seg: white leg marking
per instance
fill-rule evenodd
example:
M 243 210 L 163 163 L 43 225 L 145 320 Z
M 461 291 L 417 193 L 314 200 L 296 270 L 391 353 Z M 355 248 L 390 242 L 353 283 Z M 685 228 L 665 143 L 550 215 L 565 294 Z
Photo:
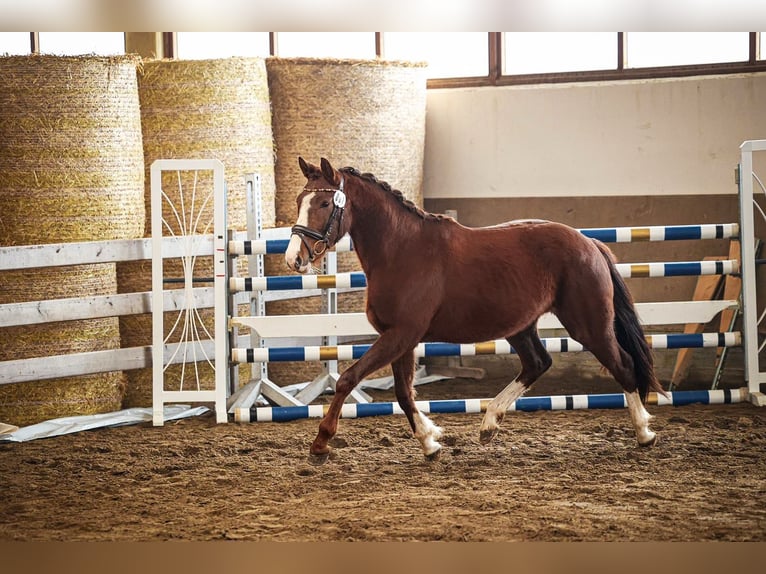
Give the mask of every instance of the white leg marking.
M 489 404 L 480 428 L 480 436 L 483 443 L 489 442 L 499 428 L 499 425 L 503 418 L 506 412 L 513 402 L 526 392 L 527 387 L 521 383 L 515 378 L 511 383 L 504 388 Z
M 627 399 L 628 409 L 636 434 L 639 445 L 650 445 L 656 440 L 656 434 L 649 429 L 649 421 L 653 418 L 645 409 L 640 399 L 638 391 L 630 393 L 625 393 Z
M 429 456 L 441 449 L 441 445 L 437 440 L 442 437 L 443 432 L 442 428 L 434 424 L 429 418 L 419 411 L 414 415 L 415 429 L 415 436 L 420 442 L 425 455 Z
M 295 263 L 300 251 L 302 243 L 301 239 L 296 235 L 292 235 L 289 242 L 285 255 L 285 261 L 290 269 L 295 269 Z M 307 226 L 308 222 L 308 214 L 312 198 L 317 194 L 315 193 L 309 193 L 303 198 L 299 211 L 297 221 L 297 225 Z M 310 263 L 307 261 L 296 270 L 300 273 L 306 273 L 310 267 Z

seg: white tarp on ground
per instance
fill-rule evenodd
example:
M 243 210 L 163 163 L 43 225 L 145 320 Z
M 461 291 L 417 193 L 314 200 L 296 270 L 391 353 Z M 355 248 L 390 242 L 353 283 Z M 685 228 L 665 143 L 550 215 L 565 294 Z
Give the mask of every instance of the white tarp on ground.
M 110 413 L 59 418 L 21 428 L 13 432 L 0 434 L 0 442 L 23 442 L 42 438 L 46 438 L 100 428 L 111 427 L 151 422 L 153 417 L 151 408 L 132 408 Z M 198 407 L 192 408 L 187 405 L 165 405 L 164 416 L 164 422 L 200 415 L 209 411 L 208 407 Z M 363 380 L 360 387 L 384 390 L 393 388 L 393 377 L 385 377 L 377 379 Z M 421 369 L 414 381 L 415 385 L 430 383 L 447 378 L 439 375 L 425 375 L 425 369 Z M 283 387 L 283 391 L 295 395 L 309 383 L 301 383 Z M 270 404 L 260 395 L 257 402 L 265 405 Z
M 46 438 L 98 428 L 120 426 L 143 423 L 152 421 L 152 408 L 132 408 L 110 413 L 59 418 L 21 428 L 13 433 L 0 435 L 0 442 L 22 442 L 42 438 Z M 197 407 L 191 408 L 187 405 L 166 405 L 164 409 L 164 422 L 200 415 L 209 411 L 208 407 Z
M 394 387 L 394 380 L 392 376 L 372 379 L 365 379 L 359 383 L 358 388 L 365 389 L 388 390 Z M 413 385 L 416 386 L 430 383 L 446 379 L 447 377 L 440 375 L 424 375 L 416 376 L 413 380 Z M 281 387 L 283 391 L 294 396 L 304 388 L 310 384 L 308 381 L 303 383 L 298 383 Z M 259 395 L 259 400 L 266 402 L 266 399 Z M 333 392 L 328 389 L 326 392 L 329 393 Z M 421 372 L 425 374 L 425 369 Z

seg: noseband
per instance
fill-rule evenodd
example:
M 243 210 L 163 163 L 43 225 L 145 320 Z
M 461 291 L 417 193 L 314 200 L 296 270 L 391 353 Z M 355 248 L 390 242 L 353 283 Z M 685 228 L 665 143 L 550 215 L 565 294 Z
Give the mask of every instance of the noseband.
M 318 257 L 324 254 L 327 249 L 331 246 L 330 237 L 335 230 L 336 236 L 334 244 L 338 239 L 337 235 L 340 231 L 346 199 L 346 195 L 344 191 L 344 180 L 341 175 L 341 181 L 338 189 L 327 188 L 306 190 L 313 192 L 329 192 L 334 193 L 333 200 L 333 208 L 322 234 L 305 226 L 296 224 L 291 228 L 291 234 L 296 235 L 300 238 L 307 249 L 309 257 L 309 261 L 313 262 Z M 314 240 L 313 248 L 307 239 Z

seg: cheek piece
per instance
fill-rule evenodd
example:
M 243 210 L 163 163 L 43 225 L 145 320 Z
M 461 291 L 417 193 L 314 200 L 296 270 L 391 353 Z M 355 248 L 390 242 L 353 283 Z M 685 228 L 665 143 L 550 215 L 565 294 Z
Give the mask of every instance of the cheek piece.
M 341 178 L 339 189 L 313 189 L 308 191 L 317 192 L 329 192 L 334 193 L 333 200 L 333 208 L 322 232 L 318 232 L 312 229 L 302 225 L 294 225 L 291 230 L 292 235 L 297 235 L 306 247 L 309 255 L 309 261 L 313 262 L 318 257 L 322 256 L 326 250 L 337 242 L 347 198 L 343 190 L 344 184 L 343 178 Z M 332 242 L 330 238 L 335 232 L 335 237 Z M 313 246 L 309 240 L 314 240 Z

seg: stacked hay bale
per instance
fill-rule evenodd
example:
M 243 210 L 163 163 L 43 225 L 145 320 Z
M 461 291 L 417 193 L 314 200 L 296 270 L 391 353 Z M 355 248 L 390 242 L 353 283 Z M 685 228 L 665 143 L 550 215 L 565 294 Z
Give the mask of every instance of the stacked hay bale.
M 418 205 L 422 206 L 422 176 L 424 149 L 426 102 L 426 69 L 424 64 L 376 60 L 293 59 L 270 58 L 266 61 L 273 112 L 273 133 L 278 154 L 276 165 L 276 226 L 294 225 L 297 216 L 295 198 L 306 182 L 297 164 L 298 156 L 318 165 L 321 156 L 328 158 L 335 167 L 351 166 L 389 183 Z M 322 371 L 317 363 L 269 365 L 270 377 L 280 385 L 312 380 Z M 268 314 L 320 313 L 321 302 L 318 298 L 271 302 L 267 306 Z M 348 294 L 339 296 L 339 312 L 358 312 L 364 309 L 363 294 Z M 342 272 L 360 269 L 356 256 L 351 254 L 338 254 L 338 269 Z M 266 274 L 285 274 L 284 263 L 276 258 L 267 262 Z
M 0 242 L 1 246 L 138 238 L 142 236 L 144 220 L 142 144 L 136 70 L 139 60 L 134 57 L 66 57 L 33 55 L 0 58 Z M 21 426 L 60 416 L 106 412 L 120 408 L 124 387 L 122 372 L 105 373 L 0 386 L 0 420 Z M 116 317 L 0 329 L 0 361 L 119 348 L 119 331 Z M 0 272 L 0 304 L 58 298 L 116 294 L 116 271 L 113 263 Z
M 223 162 L 228 192 L 228 227 L 239 230 L 246 230 L 246 194 L 245 175 L 259 172 L 262 184 L 262 220 L 264 227 L 274 227 L 274 155 L 267 79 L 264 60 L 256 58 L 232 58 L 218 60 L 174 61 L 146 61 L 138 80 L 141 107 L 146 178 L 146 235 L 151 236 L 150 210 L 151 196 L 149 169 L 156 159 L 217 159 Z M 212 187 L 211 174 L 200 173 L 196 182 L 192 173 L 181 174 L 165 173 L 162 189 L 180 210 L 180 192 L 185 193 L 186 220 L 196 219 L 204 196 Z M 118 264 L 118 282 L 120 293 L 151 290 L 151 262 Z M 120 322 L 123 346 L 128 347 L 152 344 L 151 315 L 123 317 Z M 152 400 L 151 369 L 128 371 L 128 385 L 124 406 L 148 406 Z M 214 378 L 212 370 L 206 363 L 198 363 L 199 369 L 187 368 L 183 377 L 184 388 L 196 388 L 196 371 L 200 374 L 202 389 L 213 388 Z M 207 222 L 213 220 L 212 200 L 201 215 L 199 229 L 187 229 L 187 233 L 212 233 L 212 227 L 205 229 Z M 198 258 L 193 275 L 199 277 L 212 276 L 212 258 Z M 181 379 L 180 367 L 172 367 L 167 370 L 166 385 L 169 390 L 178 390 Z M 183 277 L 180 261 L 165 261 L 165 276 Z M 200 319 L 213 334 L 213 310 L 200 311 Z M 175 321 L 176 314 L 167 313 L 165 318 L 166 338 Z M 177 226 L 166 204 L 164 208 L 170 227 Z M 177 343 L 181 330 L 179 326 L 168 341 Z M 197 201 L 192 205 L 191 194 L 195 185 Z M 246 274 L 244 257 L 238 272 Z M 197 210 L 192 218 L 191 209 Z

